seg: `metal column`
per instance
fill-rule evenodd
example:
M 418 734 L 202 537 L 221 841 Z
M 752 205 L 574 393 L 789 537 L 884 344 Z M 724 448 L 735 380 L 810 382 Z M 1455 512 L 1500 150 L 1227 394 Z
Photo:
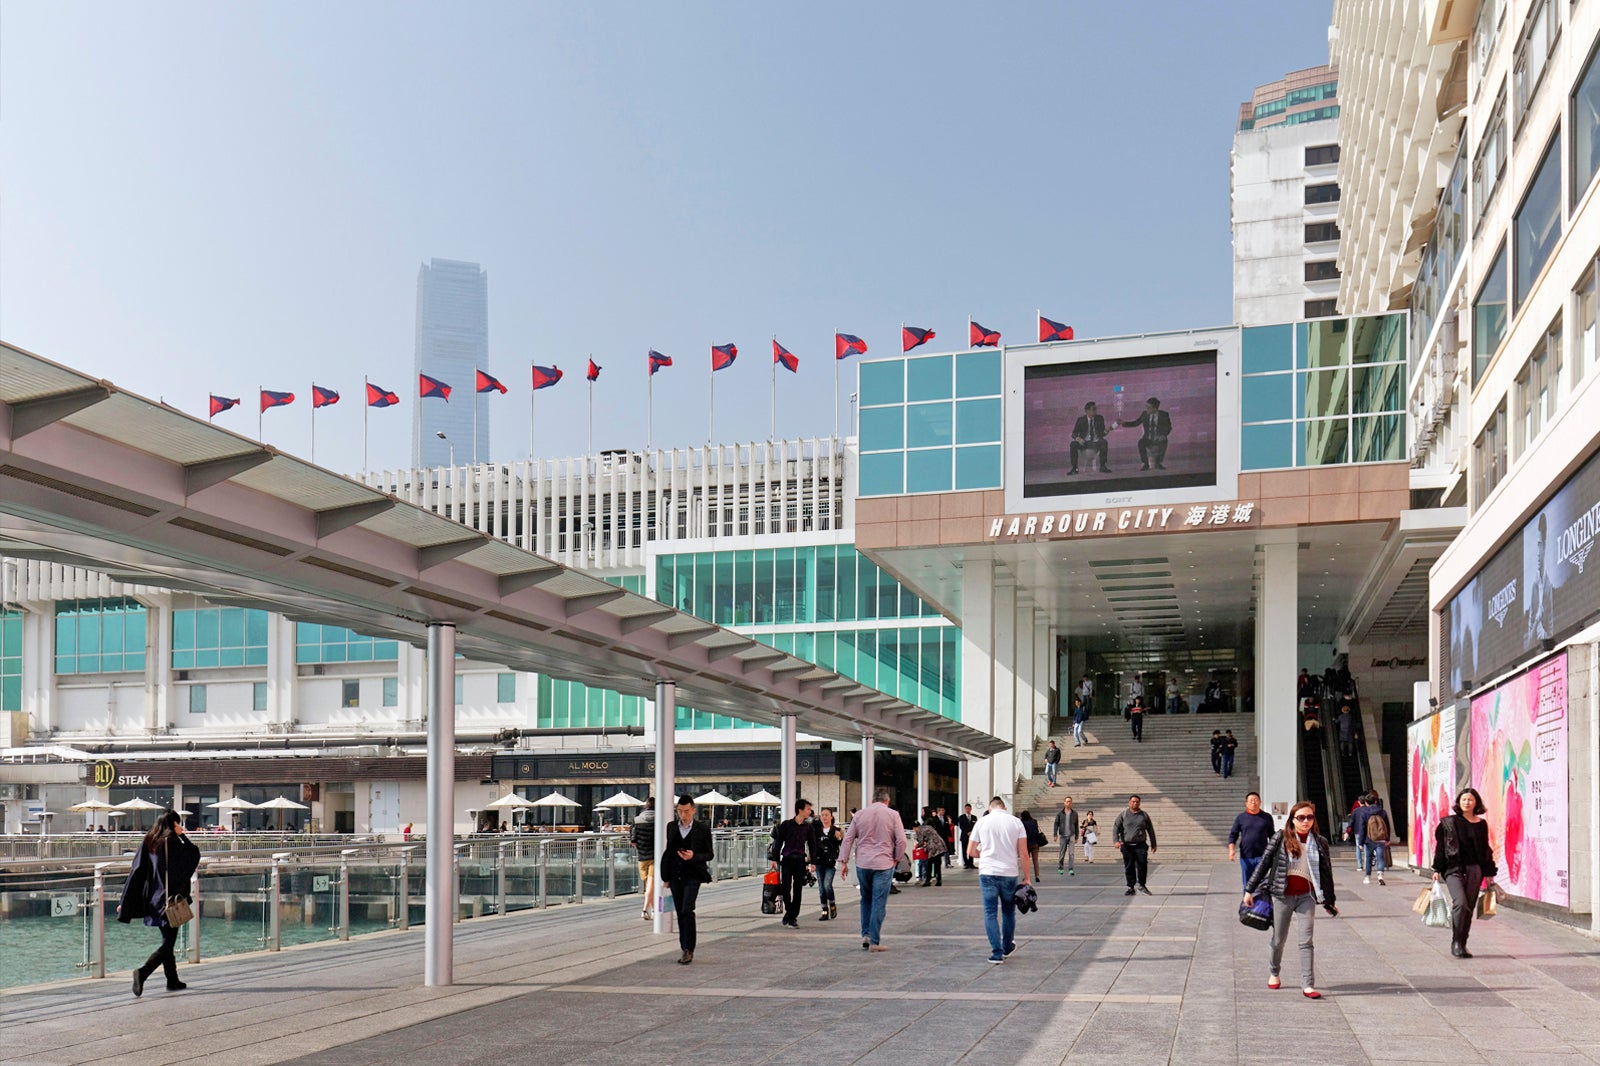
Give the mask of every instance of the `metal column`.
M 667 679 L 656 682 L 655 709 L 656 757 L 655 791 L 656 819 L 654 857 L 658 859 L 665 851 L 668 832 L 675 817 L 675 798 L 672 793 L 675 777 L 675 682 Z M 659 863 L 656 868 L 656 890 L 657 908 L 652 917 L 652 929 L 655 934 L 664 932 L 665 919 L 660 904 L 664 896 Z
M 958 761 L 958 786 L 957 809 L 971 801 L 968 794 L 969 786 L 969 764 L 968 759 L 964 758 Z
M 425 983 L 428 987 L 453 984 L 453 914 L 456 908 L 456 886 L 454 872 L 454 842 L 455 626 L 447 623 L 433 623 L 428 626 L 428 713 Z
M 923 809 L 929 806 L 929 762 L 930 754 L 928 749 L 924 746 L 919 746 L 917 750 L 917 817 L 921 817 Z
M 868 735 L 863 738 L 862 745 L 862 798 L 861 805 L 863 809 L 873 803 L 873 794 L 875 790 L 875 737 Z
M 780 768 L 781 792 L 783 805 L 779 813 L 780 819 L 794 816 L 796 802 L 799 798 L 796 773 L 797 719 L 794 714 L 784 714 L 781 723 L 781 763 Z

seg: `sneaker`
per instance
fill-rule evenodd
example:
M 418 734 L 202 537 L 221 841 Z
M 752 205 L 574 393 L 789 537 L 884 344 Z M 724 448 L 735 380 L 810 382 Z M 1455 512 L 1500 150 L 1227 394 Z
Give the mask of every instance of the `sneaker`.
M 1146 886 L 1142 884 L 1138 886 L 1138 891 L 1146 895 L 1153 895 L 1150 891 Z
M 1065 872 L 1064 867 L 1058 866 L 1058 876 L 1063 875 Z
M 998 965 L 1004 963 L 1004 956 L 992 954 L 989 959 L 990 964 Z
M 1371 877 L 1364 877 L 1363 882 L 1364 885 L 1371 885 Z
M 1386 882 L 1383 876 L 1381 874 L 1378 879 L 1378 884 L 1381 886 L 1385 886 Z
M 830 920 L 830 914 L 827 910 L 823 910 L 819 917 L 818 921 L 826 921 Z
M 1069 876 L 1075 876 L 1075 869 L 1071 871 L 1069 871 Z
M 1127 896 L 1131 896 L 1135 895 L 1136 891 L 1132 886 L 1126 889 L 1124 894 Z
M 1005 948 L 1003 954 L 1008 957 L 1010 954 L 1014 953 L 1016 949 L 1016 945 L 1014 943 L 1010 946 Z

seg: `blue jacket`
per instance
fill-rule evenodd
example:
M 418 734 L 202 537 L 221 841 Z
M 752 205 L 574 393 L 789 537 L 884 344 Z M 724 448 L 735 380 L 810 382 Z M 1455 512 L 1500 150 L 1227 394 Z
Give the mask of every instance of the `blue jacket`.
M 1237 845 L 1239 855 L 1246 859 L 1258 859 L 1264 854 L 1269 840 L 1275 831 L 1275 826 L 1272 816 L 1263 811 L 1251 816 L 1248 812 L 1240 812 L 1229 832 L 1228 841 L 1229 845 Z

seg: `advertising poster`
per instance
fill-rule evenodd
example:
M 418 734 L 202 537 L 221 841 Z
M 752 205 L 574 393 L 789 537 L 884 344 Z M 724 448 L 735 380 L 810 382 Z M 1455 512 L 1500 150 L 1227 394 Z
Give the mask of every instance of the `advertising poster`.
M 1410 724 L 1408 728 L 1408 753 L 1410 760 L 1410 856 L 1413 867 L 1425 869 L 1431 865 L 1434 831 L 1440 820 L 1450 812 L 1456 789 L 1456 711 L 1445 710 Z
M 1567 656 L 1562 652 L 1471 701 L 1471 780 L 1484 799 L 1490 839 L 1499 867 L 1498 883 L 1514 895 L 1563 907 L 1569 906 Z
M 1027 367 L 1024 380 L 1023 498 L 1214 485 L 1217 481 L 1217 352 L 1212 351 Z

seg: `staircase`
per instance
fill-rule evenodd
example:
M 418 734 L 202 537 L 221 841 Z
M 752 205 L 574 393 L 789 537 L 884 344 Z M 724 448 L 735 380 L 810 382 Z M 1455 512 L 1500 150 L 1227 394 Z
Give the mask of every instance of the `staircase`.
M 1063 750 L 1056 789 L 1047 788 L 1043 762 L 1044 742 L 1036 748 L 1034 776 L 1016 792 L 1015 811 L 1029 810 L 1052 841 L 1040 858 L 1056 856 L 1053 822 L 1064 795 L 1071 795 L 1080 816 L 1093 809 L 1101 831 L 1096 860 L 1119 861 L 1111 845 L 1112 823 L 1131 794 L 1138 794 L 1155 827 L 1159 847 L 1156 859 L 1168 862 L 1214 862 L 1226 860 L 1227 835 L 1236 815 L 1244 809 L 1244 794 L 1259 787 L 1253 715 L 1227 714 L 1146 716 L 1143 744 L 1133 740 L 1127 723 L 1119 717 L 1093 716 L 1086 725 L 1087 746 L 1074 749 L 1069 725 L 1051 736 Z M 1212 774 L 1209 739 L 1214 729 L 1232 730 L 1238 742 L 1233 776 L 1225 781 Z

